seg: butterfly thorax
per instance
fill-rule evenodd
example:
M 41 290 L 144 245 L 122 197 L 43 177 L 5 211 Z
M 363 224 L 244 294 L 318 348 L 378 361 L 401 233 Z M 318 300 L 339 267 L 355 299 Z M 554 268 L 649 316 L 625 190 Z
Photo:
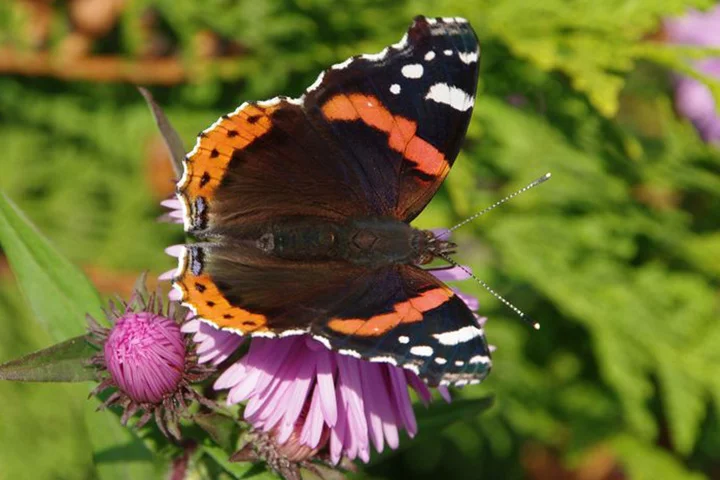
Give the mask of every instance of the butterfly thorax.
M 426 264 L 441 252 L 445 253 L 454 249 L 454 244 L 438 239 L 432 231 L 416 229 L 401 221 L 390 218 L 357 218 L 341 223 L 317 219 L 291 219 L 278 221 L 269 226 L 257 241 L 257 246 L 267 254 L 282 258 L 294 260 L 344 260 L 353 264 L 367 266 L 372 268 L 395 264 Z

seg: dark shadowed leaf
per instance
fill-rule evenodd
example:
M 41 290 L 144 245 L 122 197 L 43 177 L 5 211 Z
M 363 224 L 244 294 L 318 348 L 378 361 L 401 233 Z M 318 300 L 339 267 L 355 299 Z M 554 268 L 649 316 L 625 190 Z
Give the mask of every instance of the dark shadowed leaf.
M 224 449 L 229 451 L 236 447 L 239 432 L 239 426 L 237 422 L 227 416 L 214 413 L 200 413 L 193 416 L 195 423 L 208 433 L 217 444 Z
M 417 419 L 419 432 L 427 430 L 434 431 L 444 428 L 458 421 L 466 421 L 473 418 L 482 413 L 493 405 L 494 399 L 493 395 L 475 399 L 464 399 L 456 400 L 449 404 L 445 403 L 432 405 L 427 411 L 419 413 Z
M 72 382 L 91 381 L 95 379 L 95 371 L 87 366 L 87 360 L 98 351 L 88 343 L 85 336 L 80 336 L 66 341 L 0 365 L 0 379 L 31 382 Z
M 235 478 L 240 479 L 267 480 L 278 480 L 279 477 L 265 469 L 263 465 L 257 463 L 241 462 L 230 462 L 226 451 L 219 447 L 211 445 L 202 446 L 203 451 L 227 472 Z
M 420 407 L 415 409 L 419 434 L 411 441 L 401 441 L 399 448 L 395 450 L 389 448 L 378 454 L 371 456 L 370 465 L 379 464 L 420 442 L 436 439 L 437 433 L 457 422 L 462 421 L 466 422 L 475 418 L 493 405 L 494 399 L 493 395 L 481 398 L 453 400 L 451 404 L 435 402 L 426 409 Z

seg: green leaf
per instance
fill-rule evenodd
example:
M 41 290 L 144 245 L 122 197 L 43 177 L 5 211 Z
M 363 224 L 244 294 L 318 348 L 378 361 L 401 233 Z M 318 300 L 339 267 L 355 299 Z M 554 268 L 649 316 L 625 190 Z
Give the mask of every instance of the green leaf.
M 435 431 L 446 427 L 458 421 L 467 421 L 467 419 L 475 417 L 490 408 L 494 402 L 494 396 L 488 396 L 475 399 L 464 399 L 456 400 L 451 403 L 434 404 L 432 407 L 417 415 L 418 431 Z
M 242 479 L 267 480 L 276 480 L 280 478 L 271 472 L 267 471 L 263 465 L 257 463 L 243 462 L 230 462 L 228 458 L 228 453 L 221 448 L 213 445 L 202 445 L 202 450 L 225 470 L 235 478 Z
M 93 448 L 93 458 L 99 477 L 103 480 L 146 479 L 163 478 L 165 466 L 159 460 L 155 459 L 150 451 L 136 435 L 129 429 L 121 425 L 118 417 L 107 412 L 96 412 L 98 402 L 88 401 L 85 405 L 85 419 Z
M 74 337 L 86 330 L 85 317 L 88 312 L 102 319 L 101 303 L 97 292 L 85 275 L 56 250 L 4 193 L 0 192 L 0 241 L 23 293 L 37 318 L 57 342 L 69 337 Z M 152 455 L 139 438 L 119 423 L 119 418 L 106 412 L 96 412 L 97 400 L 85 403 L 85 417 L 89 435 L 94 448 L 95 463 L 99 477 L 103 479 L 152 478 L 156 477 L 156 469 L 151 462 Z M 103 460 L 108 452 L 117 450 L 121 445 L 124 451 L 133 450 L 136 461 L 108 463 Z
M 654 480 L 659 478 L 679 480 L 702 480 L 706 477 L 700 473 L 689 471 L 680 460 L 669 452 L 662 449 L 656 449 L 629 435 L 621 435 L 614 439 L 611 443 L 625 468 L 629 478 L 636 480 Z
M 193 416 L 195 423 L 208 433 L 215 442 L 221 447 L 229 451 L 233 449 L 237 446 L 237 442 L 239 430 L 239 424 L 230 417 L 212 412 L 214 413 L 199 413 Z
M 87 341 L 85 336 L 80 336 L 66 341 L 0 365 L 0 379 L 31 382 L 78 382 L 95 380 L 96 376 L 94 369 L 88 367 L 87 360 L 97 352 Z
M 100 301 L 97 291 L 82 272 L 56 250 L 4 193 L 0 191 L 0 243 L 8 259 L 21 290 L 31 308 L 36 316 L 55 341 L 60 341 L 83 334 L 86 329 L 85 318 L 87 313 L 98 317 L 102 314 Z

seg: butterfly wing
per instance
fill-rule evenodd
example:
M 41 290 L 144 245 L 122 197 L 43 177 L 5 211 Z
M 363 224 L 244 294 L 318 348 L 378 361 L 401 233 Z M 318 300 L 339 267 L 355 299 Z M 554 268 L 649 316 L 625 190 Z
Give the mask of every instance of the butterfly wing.
M 346 263 L 316 263 L 289 261 L 259 254 L 254 246 L 238 244 L 188 245 L 189 264 L 175 285 L 182 290 L 184 298 L 199 317 L 210 320 L 218 327 L 253 336 L 279 337 L 307 333 L 339 353 L 376 362 L 390 363 L 412 370 L 430 385 L 475 383 L 486 376 L 491 366 L 490 354 L 483 331 L 472 312 L 454 292 L 426 271 L 414 266 L 404 265 L 375 269 L 348 267 Z
M 435 19 L 418 17 L 400 42 L 377 54 L 354 57 L 323 72 L 299 100 L 280 97 L 268 101 L 244 104 L 236 111 L 223 117 L 202 133 L 185 163 L 185 172 L 178 186 L 179 197 L 185 205 L 185 229 L 200 236 L 238 224 L 255 224 L 273 217 L 299 215 L 337 219 L 361 215 L 390 216 L 409 222 L 422 210 L 436 192 L 457 156 L 471 116 L 478 75 L 479 46 L 472 28 L 464 19 Z
M 412 265 L 401 265 L 374 271 L 356 280 L 350 289 L 349 297 L 330 312 L 327 319 L 317 319 L 312 326 L 312 333 L 330 347 L 338 352 L 371 361 L 398 365 L 415 372 L 431 386 L 452 384 L 459 385 L 479 382 L 489 373 L 491 366 L 490 352 L 482 329 L 475 316 L 468 307 L 454 292 L 428 272 Z
M 373 193 L 367 189 L 358 166 L 346 160 L 334 141 L 315 130 L 297 100 L 277 98 L 270 101 L 244 104 L 234 112 L 221 118 L 209 128 L 200 134 L 195 147 L 184 163 L 185 172 L 177 186 L 178 196 L 185 207 L 185 229 L 197 236 L 219 234 L 230 229 L 262 224 L 273 218 L 292 216 L 309 216 L 337 220 L 352 216 L 370 215 L 375 213 Z
M 363 164 L 369 186 L 382 194 L 384 214 L 409 222 L 426 206 L 446 176 L 459 151 L 471 117 L 479 72 L 479 46 L 476 35 L 467 21 L 460 18 L 433 18 L 417 17 L 403 40 L 377 54 L 356 56 L 327 70 L 306 93 L 303 99 L 304 107 L 312 121 L 331 134 L 347 157 Z

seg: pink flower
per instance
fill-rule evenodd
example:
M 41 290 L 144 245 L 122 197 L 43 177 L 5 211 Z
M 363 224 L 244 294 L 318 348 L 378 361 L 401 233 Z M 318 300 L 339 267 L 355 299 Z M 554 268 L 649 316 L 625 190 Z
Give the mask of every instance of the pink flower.
M 162 401 L 163 397 L 173 392 L 181 381 L 186 352 L 183 336 L 177 323 L 168 318 L 147 312 L 127 313 L 119 319 L 111 330 L 103 348 L 106 367 L 117 386 L 136 402 L 143 403 L 147 402 L 156 403 Z
M 720 143 L 720 117 L 716 113 L 715 102 L 709 89 L 702 83 L 692 78 L 686 77 L 679 77 L 676 81 L 675 104 L 678 112 L 687 118 L 691 120 L 705 141 L 713 143 Z M 668 40 L 672 43 L 720 48 L 720 5 L 704 13 L 693 11 L 682 17 L 665 21 L 665 30 Z M 720 58 L 710 58 L 695 62 L 695 66 L 697 70 L 705 74 L 720 79 Z
M 369 362 L 335 353 L 307 335 L 272 339 L 252 338 L 247 354 L 226 369 L 216 381 L 214 387 L 219 390 L 228 390 L 227 404 L 246 402 L 244 417 L 258 431 L 270 434 L 281 452 L 286 445 L 285 456 L 299 462 L 320 451 L 328 451 L 330 460 L 336 465 L 343 457 L 369 461 L 372 447 L 380 453 L 387 447 L 395 449 L 399 446 L 400 431 L 405 430 L 411 438 L 418 432 L 409 389 L 413 389 L 426 406 L 432 399 L 431 391 L 416 374 L 396 366 Z M 183 325 L 182 331 L 194 334 L 201 360 L 217 365 L 229 357 L 245 339 L 233 333 L 220 330 L 199 320 L 192 320 Z M 468 274 L 460 268 L 436 270 L 436 276 L 445 281 L 468 278 Z M 477 307 L 477 299 L 463 295 L 463 299 L 472 307 Z M 447 388 L 439 387 L 438 391 L 449 403 L 450 397 Z
M 170 211 L 160 218 L 171 223 L 175 223 L 182 224 L 184 215 L 183 210 L 182 202 L 174 197 L 173 198 L 162 201 L 161 204 L 164 207 L 168 208 Z
M 211 368 L 199 364 L 194 344 L 182 334 L 179 322 L 186 318 L 187 310 L 171 302 L 166 309 L 158 297 L 151 295 L 147 298 L 137 291 L 128 303 L 122 302 L 119 306 L 111 302 L 108 309 L 109 319 L 113 324 L 108 330 L 89 317 L 90 333 L 88 340 L 102 350 L 92 358 L 91 364 L 96 367 L 102 380 L 93 393 L 97 394 L 107 389 L 116 390 L 103 402 L 103 407 L 119 404 L 124 410 L 121 420 L 124 425 L 138 411 L 144 412 L 135 428 L 140 428 L 154 416 L 158 426 L 165 435 L 180 438 L 178 420 L 189 401 L 196 400 L 208 406 L 213 406 L 192 388 L 189 384 L 206 379 L 212 372 Z

